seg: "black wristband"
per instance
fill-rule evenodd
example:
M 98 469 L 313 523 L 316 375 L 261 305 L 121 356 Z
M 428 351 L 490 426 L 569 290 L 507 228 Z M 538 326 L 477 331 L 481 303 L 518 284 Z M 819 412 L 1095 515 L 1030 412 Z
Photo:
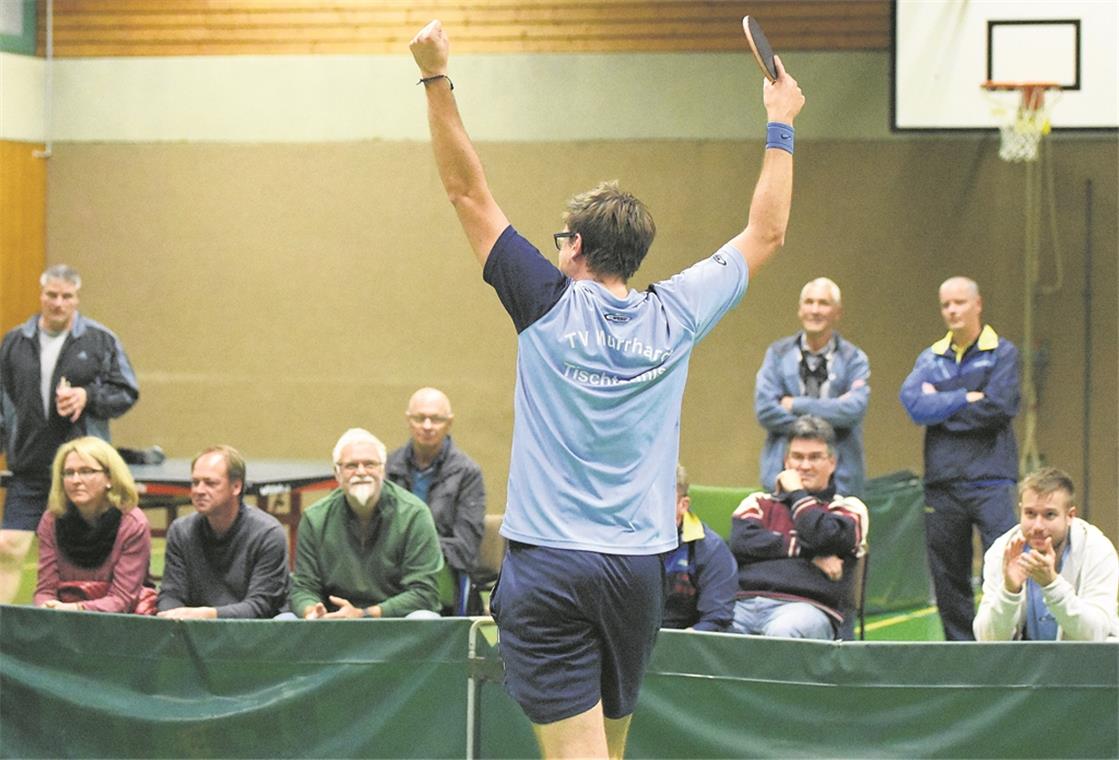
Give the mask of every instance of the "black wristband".
M 429 77 L 423 77 L 418 80 L 417 85 L 422 84 L 426 86 L 428 83 L 442 79 L 446 79 L 450 86 L 450 90 L 454 90 L 453 82 L 447 74 L 440 74 Z

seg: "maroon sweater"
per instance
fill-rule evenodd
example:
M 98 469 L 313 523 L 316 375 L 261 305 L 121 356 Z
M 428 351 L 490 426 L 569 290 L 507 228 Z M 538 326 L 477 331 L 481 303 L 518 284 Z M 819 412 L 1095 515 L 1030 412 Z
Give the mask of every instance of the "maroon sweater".
M 761 596 L 782 600 L 808 602 L 820 608 L 836 620 L 843 619 L 838 610 L 850 592 L 851 567 L 863 538 L 863 524 L 859 513 L 865 514 L 865 505 L 851 497 L 837 497 L 832 493 L 809 494 L 803 490 L 777 497 L 763 493 L 753 494 L 743 501 L 733 518 L 730 547 L 738 563 L 738 598 Z M 842 580 L 832 581 L 810 561 L 814 556 L 838 555 L 845 563 Z
M 57 547 L 56 540 L 55 515 L 49 511 L 44 513 L 37 530 L 39 546 L 38 578 L 33 600 L 37 606 L 56 598 L 59 582 L 82 580 L 107 581 L 110 585 L 109 593 L 104 597 L 82 603 L 86 610 L 123 613 L 132 612 L 140 595 L 143 584 L 148 574 L 151 549 L 150 525 L 142 509 L 136 507 L 122 514 L 115 542 L 106 561 L 98 568 L 85 568 L 71 563 Z

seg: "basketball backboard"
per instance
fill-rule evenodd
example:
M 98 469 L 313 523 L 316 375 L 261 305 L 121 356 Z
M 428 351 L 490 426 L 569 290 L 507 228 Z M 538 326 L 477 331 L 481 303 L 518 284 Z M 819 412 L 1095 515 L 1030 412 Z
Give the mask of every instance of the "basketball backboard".
M 1053 129 L 1119 129 L 1119 3 L 1112 0 L 1039 0 L 1012 2 L 1005 0 L 894 0 L 892 47 L 892 129 L 897 130 L 950 130 L 992 128 L 997 125 L 981 86 L 984 81 L 1053 82 L 1060 84 L 1059 102 L 1050 114 Z

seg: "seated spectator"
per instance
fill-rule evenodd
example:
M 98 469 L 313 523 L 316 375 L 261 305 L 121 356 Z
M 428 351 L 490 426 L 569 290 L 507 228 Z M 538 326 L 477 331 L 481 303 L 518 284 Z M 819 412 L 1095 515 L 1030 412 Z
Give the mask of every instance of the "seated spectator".
M 333 450 L 335 475 L 340 487 L 304 511 L 299 528 L 291 598 L 292 613 L 306 620 L 349 618 L 437 617 L 439 603 L 437 576 L 444 564 L 431 512 L 421 500 L 400 486 L 385 480 L 386 449 L 380 441 L 366 430 L 355 428 L 344 432 Z
M 843 621 L 842 606 L 850 596 L 854 562 L 865 547 L 868 519 L 867 509 L 860 499 L 836 495 L 832 477 L 836 469 L 835 434 L 828 422 L 813 416 L 802 416 L 791 424 L 784 470 L 777 475 L 775 493 L 755 493 L 746 498 L 734 512 L 730 547 L 738 563 L 738 590 L 733 627 L 736 632 L 779 637 L 833 639 Z
M 154 587 L 144 587 L 149 573 L 151 542 L 149 522 L 138 504 L 137 489 L 125 463 L 110 444 L 97 437 L 82 437 L 61 444 L 53 460 L 47 508 L 38 525 L 39 552 L 37 581 L 33 599 L 35 606 L 57 609 L 127 613 L 136 611 L 142 596 L 150 603 L 155 594 Z
M 1019 484 L 1020 523 L 994 541 L 985 555 L 983 596 L 973 626 L 977 641 L 1032 640 L 1065 640 L 1096 641 L 1119 637 L 1117 598 L 1119 591 L 1119 560 L 1114 545 L 1099 529 L 1076 516 L 1073 481 L 1065 472 L 1050 466 L 1027 475 Z
M 676 520 L 679 538 L 678 548 L 664 555 L 665 571 L 665 608 L 662 627 L 678 629 L 686 628 L 703 631 L 725 631 L 731 624 L 737 587 L 735 560 L 723 540 L 690 511 L 689 485 L 687 472 L 682 465 L 678 465 L 676 475 Z
M 456 445 L 449 434 L 454 418 L 449 399 L 443 392 L 434 388 L 421 388 L 412 395 L 406 411 L 410 432 L 410 442 L 388 455 L 386 474 L 388 480 L 407 489 L 428 505 L 433 515 L 445 563 L 450 567 L 455 581 L 455 602 L 453 612 L 465 615 L 471 576 L 477 567 L 486 511 L 484 484 L 480 467 Z M 493 579 L 477 578 L 481 582 Z
M 230 446 L 213 446 L 196 456 L 191 465 L 191 501 L 196 513 L 174 521 L 168 529 L 164 571 L 158 601 L 159 617 L 186 619 L 237 618 L 272 618 L 285 608 L 290 585 L 286 534 L 280 523 L 270 514 L 242 502 L 247 474 L 244 458 Z

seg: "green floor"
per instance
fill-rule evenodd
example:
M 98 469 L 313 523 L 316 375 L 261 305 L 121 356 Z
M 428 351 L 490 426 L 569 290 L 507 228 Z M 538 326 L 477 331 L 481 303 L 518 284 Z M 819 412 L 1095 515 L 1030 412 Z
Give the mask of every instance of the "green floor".
M 935 607 L 931 606 L 917 609 L 892 612 L 866 617 L 866 641 L 943 641 L 943 634 Z M 14 604 L 30 604 L 34 589 L 37 567 L 37 542 L 32 548 L 24 566 L 20 591 L 15 600 Z M 161 538 L 153 538 L 151 569 L 157 575 L 162 574 L 165 541 Z

